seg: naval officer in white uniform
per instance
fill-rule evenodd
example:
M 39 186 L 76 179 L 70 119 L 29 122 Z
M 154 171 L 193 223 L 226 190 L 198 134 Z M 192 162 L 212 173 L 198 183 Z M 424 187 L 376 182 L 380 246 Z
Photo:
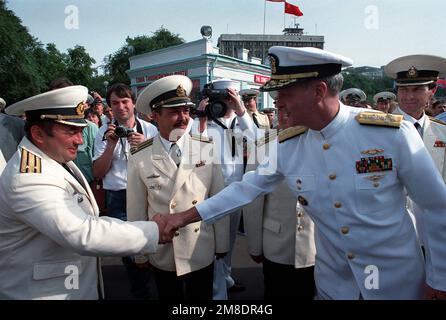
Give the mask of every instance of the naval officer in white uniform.
M 318 295 L 325 299 L 409 299 L 430 298 L 444 298 L 446 289 L 446 186 L 414 126 L 397 115 L 391 115 L 344 106 L 338 99 L 338 93 L 342 85 L 341 67 L 351 65 L 350 59 L 315 48 L 272 47 L 269 51 L 272 71 L 271 80 L 263 86 L 263 90 L 278 90 L 278 102 L 284 103 L 289 116 L 289 124 L 297 126 L 279 147 L 277 166 L 269 168 L 267 163 L 256 171 L 245 174 L 243 181 L 234 183 L 212 198 L 191 209 L 170 218 L 164 233 L 172 235 L 175 228 L 192 221 L 201 220 L 210 223 L 261 195 L 272 191 L 284 178 L 315 223 L 315 238 L 317 253 L 315 267 L 315 276 Z M 423 258 L 413 225 L 406 209 L 406 190 L 423 210 L 426 234 L 426 262 Z
M 426 115 L 425 110 L 433 97 L 437 89 L 436 81 L 441 77 L 446 76 L 446 59 L 441 57 L 428 55 L 410 55 L 395 59 L 388 64 L 384 70 L 387 75 L 395 80 L 397 88 L 397 97 L 399 105 L 393 113 L 403 115 L 403 118 L 414 125 L 421 137 L 426 148 L 434 161 L 436 168 L 442 176 L 446 183 L 446 123 L 434 118 Z M 421 244 L 424 245 L 424 222 L 422 210 L 417 203 L 409 199 L 408 205 L 415 218 L 417 230 L 419 235 Z
M 78 146 L 82 144 L 82 131 L 86 124 L 84 118 L 84 103 L 87 99 L 88 89 L 82 86 L 72 86 L 44 93 L 19 102 L 7 108 L 6 112 L 12 115 L 26 114 L 26 136 L 22 140 L 15 155 L 11 158 L 1 176 L 0 187 L 0 299 L 96 299 L 103 294 L 100 260 L 95 256 L 117 256 L 154 253 L 158 245 L 160 220 L 150 221 L 127 222 L 107 217 L 99 217 L 99 211 L 93 194 L 84 176 L 72 161 L 76 156 Z

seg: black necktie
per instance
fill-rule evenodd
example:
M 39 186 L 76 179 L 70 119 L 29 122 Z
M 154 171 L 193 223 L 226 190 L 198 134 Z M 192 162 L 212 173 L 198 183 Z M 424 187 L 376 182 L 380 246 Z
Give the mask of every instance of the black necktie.
M 174 162 L 177 166 L 178 167 L 179 167 L 181 160 L 181 151 L 176 143 L 174 143 L 171 145 L 170 152 L 170 156 Z
M 253 120 L 253 121 L 257 127 L 258 128 L 259 128 L 259 124 L 256 113 L 254 113 L 252 114 Z
M 422 133 L 421 126 L 418 122 L 415 122 L 414 125 L 420 136 L 422 137 Z

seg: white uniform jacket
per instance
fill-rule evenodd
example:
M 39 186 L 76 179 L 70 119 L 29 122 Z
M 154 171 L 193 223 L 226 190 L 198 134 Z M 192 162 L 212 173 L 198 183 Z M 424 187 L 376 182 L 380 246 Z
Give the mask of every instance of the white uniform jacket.
M 446 184 L 446 180 L 446 124 L 443 123 L 424 115 L 424 121 L 422 138 L 425 146 L 434 161 L 436 167 L 442 176 Z M 424 227 L 424 222 L 422 210 L 418 204 L 412 202 L 412 199 L 408 199 L 408 209 L 413 213 L 421 244 L 424 244 L 424 236 L 425 232 Z M 397 108 L 394 113 L 403 115 L 404 119 L 412 122 L 416 120 Z
M 149 220 L 157 213 L 173 213 L 183 211 L 215 194 L 224 187 L 220 164 L 213 161 L 213 143 L 205 142 L 192 138 L 186 133 L 181 164 L 177 167 L 163 146 L 159 136 L 141 145 L 146 145 L 130 156 L 128 166 L 127 211 L 127 216 L 130 221 Z M 213 262 L 215 253 L 224 253 L 229 251 L 229 216 L 213 225 L 208 225 L 202 222 L 193 223 L 179 230 L 172 243 L 159 245 L 157 253 L 149 256 L 150 263 L 160 269 L 168 271 L 176 271 L 178 276 L 209 266 Z
M 0 189 L 0 299 L 98 299 L 98 287 L 101 286 L 100 265 L 96 256 L 121 256 L 155 252 L 158 242 L 158 227 L 152 222 L 142 222 L 126 223 L 113 218 L 98 217 L 98 208 L 90 188 L 77 167 L 71 161 L 67 165 L 78 178 L 80 182 L 58 163 L 50 158 L 27 139 L 23 138 L 18 151 L 11 159 L 1 176 Z
M 260 129 L 268 130 L 270 129 L 270 125 L 268 116 L 256 110 L 255 112 L 247 111 L 250 116 L 253 120 L 254 124 L 255 122 L 253 118 L 255 113 L 256 117 Z
M 314 240 L 314 225 L 311 219 L 305 212 L 297 201 L 297 197 L 290 191 L 286 183 L 282 183 L 278 188 L 271 193 L 257 199 L 252 203 L 243 208 L 243 212 L 245 231 L 247 235 L 248 249 L 250 254 L 255 255 L 262 255 L 269 260 L 280 264 L 293 265 L 297 268 L 302 268 L 309 267 L 314 265 L 316 252 Z
M 366 299 L 414 299 L 421 298 L 425 281 L 433 288 L 446 291 L 446 192 L 446 187 L 414 126 L 404 120 L 399 128 L 382 127 L 360 124 L 355 118 L 362 110 L 341 105 L 338 114 L 322 131 L 309 130 L 280 144 L 278 166 L 266 174 L 247 173 L 242 182 L 234 183 L 213 198 L 196 207 L 204 221 L 209 222 L 248 203 L 261 194 L 271 192 L 284 178 L 314 222 L 317 254 L 315 268 L 315 276 L 318 293 L 322 298 L 343 299 L 357 299 L 361 296 Z M 423 208 L 426 227 L 426 268 L 413 225 L 405 207 L 405 187 L 412 198 Z M 382 168 L 374 172 L 362 173 L 365 167 L 371 169 Z M 370 281 L 371 272 L 375 272 L 371 279 L 377 279 L 375 270 L 379 272 L 377 281 Z
M 259 197 L 251 203 L 243 208 L 243 213 L 244 229 L 247 235 L 248 250 L 253 256 L 263 255 L 269 260 L 280 264 L 293 265 L 297 268 L 301 268 L 313 266 L 315 262 L 314 224 L 297 200 L 297 198 L 287 186 L 284 181 L 276 190 L 264 196 Z M 265 144 L 259 143 L 255 151 L 257 152 L 252 152 L 248 160 L 247 171 L 254 170 L 256 167 L 255 162 L 260 163 L 264 161 L 259 159 L 268 156 L 266 153 L 273 148 L 277 148 L 277 138 Z M 277 154 L 273 152 L 274 157 Z

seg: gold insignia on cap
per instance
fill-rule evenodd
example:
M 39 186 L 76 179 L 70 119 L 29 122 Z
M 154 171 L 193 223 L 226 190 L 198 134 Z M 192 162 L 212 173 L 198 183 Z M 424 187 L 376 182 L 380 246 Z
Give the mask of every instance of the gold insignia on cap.
M 177 87 L 176 92 L 177 96 L 180 97 L 187 97 L 186 91 L 185 90 L 181 84 Z
M 270 61 L 271 70 L 272 74 L 276 74 L 277 70 L 277 61 L 275 57 L 274 56 L 270 56 L 269 55 Z
M 85 107 L 84 102 L 82 102 L 78 103 L 78 104 L 75 111 L 76 111 L 77 115 L 83 115 L 85 110 Z
M 413 65 L 407 72 L 407 74 L 406 74 L 408 78 L 417 78 L 418 76 L 418 71 Z

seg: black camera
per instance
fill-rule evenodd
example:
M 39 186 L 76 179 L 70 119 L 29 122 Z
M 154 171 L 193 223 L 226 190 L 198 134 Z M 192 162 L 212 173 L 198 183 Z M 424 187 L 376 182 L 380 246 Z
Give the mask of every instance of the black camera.
M 122 138 L 127 138 L 130 134 L 134 132 L 134 130 L 130 128 L 126 128 L 122 126 L 117 126 L 114 131 L 114 133 L 117 137 Z
M 209 98 L 209 102 L 204 111 L 200 111 L 195 109 L 192 110 L 192 113 L 199 117 L 207 117 L 213 119 L 222 117 L 226 114 L 227 110 L 227 106 L 224 100 L 226 100 L 230 97 L 227 89 L 214 89 L 213 84 L 211 83 L 205 85 L 204 88 L 198 98 L 201 100 L 205 98 Z

